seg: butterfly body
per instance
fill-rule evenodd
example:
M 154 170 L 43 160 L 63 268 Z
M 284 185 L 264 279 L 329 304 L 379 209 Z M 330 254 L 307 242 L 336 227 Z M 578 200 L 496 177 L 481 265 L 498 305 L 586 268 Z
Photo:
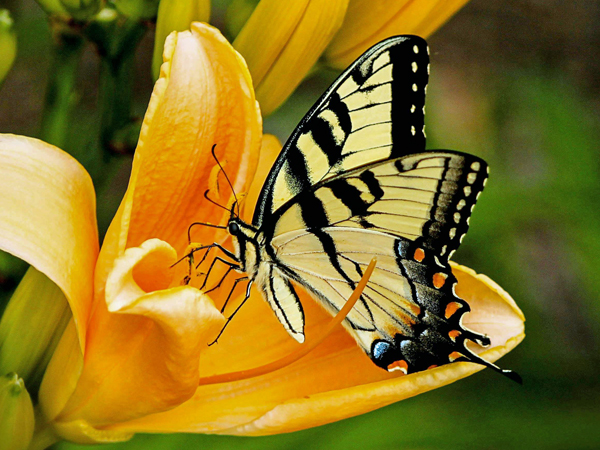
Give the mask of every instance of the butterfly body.
M 461 318 L 470 310 L 469 305 L 455 294 L 456 281 L 449 264 L 449 258 L 458 247 L 468 228 L 470 214 L 487 178 L 487 164 L 479 158 L 465 153 L 443 150 L 425 151 L 424 115 L 425 93 L 429 71 L 428 49 L 424 40 L 414 36 L 399 36 L 382 42 L 370 49 L 346 70 L 308 113 L 284 146 L 262 188 L 251 224 L 245 223 L 232 211 L 228 225 L 236 250 L 233 256 L 251 284 L 256 285 L 288 333 L 300 342 L 304 342 L 304 311 L 296 290 L 299 285 L 332 314 L 337 313 L 351 294 L 373 256 L 378 258 L 377 266 L 359 300 L 344 321 L 344 325 L 375 364 L 387 370 L 399 370 L 409 373 L 456 361 L 469 361 L 500 369 L 477 356 L 466 345 L 468 340 L 488 346 L 489 338 L 462 327 Z

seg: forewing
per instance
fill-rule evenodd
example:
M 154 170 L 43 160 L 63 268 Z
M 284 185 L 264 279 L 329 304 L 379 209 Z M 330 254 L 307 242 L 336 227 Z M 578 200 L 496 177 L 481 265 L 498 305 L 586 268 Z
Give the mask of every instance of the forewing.
M 341 173 L 366 165 L 411 153 L 425 150 L 424 117 L 425 92 L 428 79 L 429 61 L 427 43 L 417 36 L 398 36 L 386 40 L 371 48 L 345 71 L 307 114 L 283 148 L 263 187 L 254 214 L 253 223 L 257 228 L 263 225 L 264 219 L 302 192 Z

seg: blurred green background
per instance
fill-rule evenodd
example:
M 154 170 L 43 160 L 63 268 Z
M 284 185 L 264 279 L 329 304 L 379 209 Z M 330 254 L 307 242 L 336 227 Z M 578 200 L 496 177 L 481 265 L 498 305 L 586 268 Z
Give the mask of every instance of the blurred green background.
M 140 435 L 127 443 L 102 446 L 105 450 L 206 448 L 217 449 L 486 449 L 529 448 L 558 449 L 600 449 L 600 274 L 600 76 L 600 1 L 564 2 L 553 0 L 473 0 L 430 39 L 432 70 L 427 103 L 428 148 L 456 149 L 482 156 L 491 166 L 491 178 L 472 217 L 470 233 L 453 259 L 491 277 L 512 295 L 527 316 L 525 341 L 501 361 L 502 367 L 514 369 L 525 379 L 522 387 L 487 370 L 454 384 L 359 417 L 305 431 L 265 438 L 244 438 L 198 435 Z M 2 0 L 2 6 L 10 9 L 15 19 L 19 42 L 18 60 L 0 91 L 0 131 L 39 137 L 43 132 L 42 116 L 47 78 L 51 68 L 51 37 L 44 13 L 33 0 Z M 77 79 L 77 111 L 62 147 L 74 153 L 93 174 L 98 192 L 100 229 L 105 231 L 127 184 L 131 157 L 124 155 L 104 161 L 94 142 L 97 113 L 99 60 L 92 49 L 86 47 Z M 266 120 L 265 129 L 284 140 L 310 106 L 338 74 L 322 69 L 306 80 L 281 109 Z M 143 37 L 134 63 L 138 73 L 134 91 L 134 111 L 142 117 L 152 86 L 150 71 L 152 35 Z M 7 255 L 0 255 L 0 299 L 4 305 L 26 267 Z M 228 2 L 214 2 L 212 23 L 219 24 Z M 61 450 L 88 448 L 64 443 L 54 447 Z

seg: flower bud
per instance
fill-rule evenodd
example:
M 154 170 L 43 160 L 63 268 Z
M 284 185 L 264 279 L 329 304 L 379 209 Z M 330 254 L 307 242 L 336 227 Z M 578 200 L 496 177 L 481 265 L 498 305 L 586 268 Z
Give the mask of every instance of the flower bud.
M 174 31 L 183 31 L 189 29 L 192 22 L 208 22 L 210 15 L 210 0 L 161 0 L 160 3 L 157 20 L 152 69 L 154 78 L 158 79 L 160 72 L 160 67 L 163 61 L 162 57 L 164 44 L 167 36 Z
M 2 82 L 12 66 L 16 56 L 17 44 L 16 35 L 13 26 L 13 21 L 8 10 L 0 9 L 0 84 Z
M 27 449 L 32 438 L 35 423 L 32 402 L 29 394 L 22 379 L 15 373 L 10 373 L 0 377 L 0 442 L 3 450 L 23 450 Z
M 0 374 L 11 372 L 17 372 L 25 379 L 29 388 L 35 388 L 40 382 L 46 366 L 71 316 L 67 301 L 61 290 L 47 277 L 33 268 L 30 268 L 15 291 L 0 321 Z

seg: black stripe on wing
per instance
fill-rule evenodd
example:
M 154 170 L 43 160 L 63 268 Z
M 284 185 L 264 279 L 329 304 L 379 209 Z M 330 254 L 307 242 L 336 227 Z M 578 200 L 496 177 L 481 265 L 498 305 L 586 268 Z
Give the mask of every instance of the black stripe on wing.
M 313 233 L 327 226 L 352 226 L 379 231 L 413 241 L 425 252 L 435 255 L 437 264 L 442 265 L 459 246 L 468 229 L 471 213 L 487 179 L 487 164 L 481 159 L 471 155 L 448 151 L 436 151 L 412 155 L 355 170 L 318 185 L 304 192 L 273 215 L 273 220 L 277 223 L 275 234 L 305 227 Z M 300 208 L 303 223 L 294 219 L 288 224 L 288 219 L 295 216 L 286 209 L 296 203 Z
M 258 228 L 263 227 L 263 221 L 275 225 L 269 219 L 271 214 L 311 186 L 344 172 L 375 162 L 423 151 L 425 147 L 424 120 L 425 93 L 428 80 L 429 64 L 427 43 L 417 36 L 399 36 L 385 40 L 371 48 L 349 67 L 325 93 L 304 118 L 284 146 L 263 187 L 254 213 L 253 224 Z

